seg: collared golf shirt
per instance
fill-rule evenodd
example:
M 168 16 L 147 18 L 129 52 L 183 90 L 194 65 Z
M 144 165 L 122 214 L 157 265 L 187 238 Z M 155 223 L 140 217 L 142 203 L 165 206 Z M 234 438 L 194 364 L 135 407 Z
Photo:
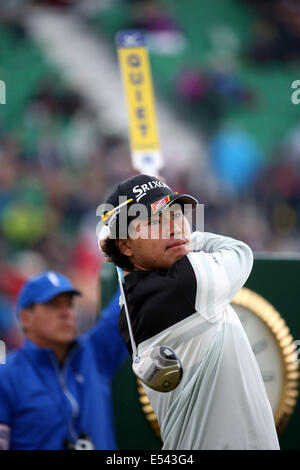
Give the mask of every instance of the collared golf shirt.
M 145 385 L 144 388 L 159 422 L 164 450 L 187 449 L 233 449 L 237 450 L 260 449 L 280 449 L 272 412 L 259 367 L 244 330 L 230 302 L 246 281 L 252 269 L 253 257 L 251 249 L 244 243 L 230 238 L 208 233 L 195 232 L 192 236 L 193 251 L 176 262 L 169 270 L 135 271 L 125 277 L 126 293 L 135 341 L 138 345 L 138 354 L 144 356 L 153 346 L 162 345 L 171 347 L 180 359 L 183 367 L 183 375 L 180 383 L 173 391 L 166 393 L 154 391 Z M 131 348 L 124 308 L 122 308 L 119 320 L 120 331 L 130 352 Z

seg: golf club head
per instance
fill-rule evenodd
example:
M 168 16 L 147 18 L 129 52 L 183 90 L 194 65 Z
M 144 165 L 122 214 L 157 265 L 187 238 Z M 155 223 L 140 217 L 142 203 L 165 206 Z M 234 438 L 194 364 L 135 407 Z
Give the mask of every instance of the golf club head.
M 144 357 L 136 357 L 132 365 L 133 370 L 137 377 L 146 385 L 154 390 L 161 392 L 168 392 L 174 390 L 178 385 L 180 383 L 183 372 L 181 362 L 172 349 L 166 346 L 157 346 L 152 348 L 150 352 Z

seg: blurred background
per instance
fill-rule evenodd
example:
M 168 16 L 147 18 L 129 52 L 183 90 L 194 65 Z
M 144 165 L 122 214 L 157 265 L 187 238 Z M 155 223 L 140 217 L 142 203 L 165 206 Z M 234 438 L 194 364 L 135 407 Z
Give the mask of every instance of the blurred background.
M 117 60 L 115 34 L 122 29 L 142 29 L 145 33 L 150 55 L 161 144 L 165 163 L 162 174 L 174 191 L 191 193 L 205 204 L 205 230 L 245 240 L 256 253 L 267 252 L 297 256 L 300 246 L 300 106 L 292 103 L 293 81 L 300 78 L 300 4 L 295 0 L 190 0 L 186 2 L 178 0 L 0 0 L 0 80 L 6 84 L 6 103 L 0 105 L 0 337 L 11 351 L 23 341 L 14 314 L 15 300 L 24 279 L 45 269 L 57 270 L 69 276 L 84 295 L 78 304 L 79 331 L 85 331 L 95 320 L 99 304 L 99 282 L 103 261 L 96 241 L 96 209 L 117 182 L 134 174 L 130 161 L 127 116 Z

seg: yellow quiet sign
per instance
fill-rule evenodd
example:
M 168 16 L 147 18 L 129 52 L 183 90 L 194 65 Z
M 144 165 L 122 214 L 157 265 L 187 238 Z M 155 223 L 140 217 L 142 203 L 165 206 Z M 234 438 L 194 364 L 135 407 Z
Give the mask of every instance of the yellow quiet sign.
M 155 104 L 152 79 L 150 65 L 147 51 L 142 33 L 138 31 L 124 31 L 119 33 L 117 37 L 118 55 L 126 99 L 129 118 L 129 134 L 131 150 L 134 159 L 138 154 L 144 161 L 145 165 L 152 159 L 159 160 L 160 147 L 157 129 L 155 110 Z M 160 166 L 157 161 L 158 168 Z

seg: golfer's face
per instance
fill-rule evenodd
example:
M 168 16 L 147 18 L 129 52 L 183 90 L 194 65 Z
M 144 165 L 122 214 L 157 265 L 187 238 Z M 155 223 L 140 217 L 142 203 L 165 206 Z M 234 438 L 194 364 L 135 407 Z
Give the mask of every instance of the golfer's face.
M 69 293 L 62 293 L 55 297 L 45 304 L 35 304 L 32 311 L 26 317 L 26 323 L 25 327 L 28 331 L 28 333 L 38 344 L 50 347 L 55 344 L 66 344 L 71 342 L 74 340 L 76 333 L 76 324 L 73 306 L 73 294 Z
M 129 232 L 130 236 L 130 246 L 132 250 L 132 259 L 133 263 L 137 269 L 149 270 L 156 269 L 168 269 L 178 260 L 187 254 L 191 251 L 191 233 L 189 223 L 183 213 L 179 205 L 174 205 L 167 209 L 162 213 L 148 220 L 134 220 L 132 223 L 132 230 Z

